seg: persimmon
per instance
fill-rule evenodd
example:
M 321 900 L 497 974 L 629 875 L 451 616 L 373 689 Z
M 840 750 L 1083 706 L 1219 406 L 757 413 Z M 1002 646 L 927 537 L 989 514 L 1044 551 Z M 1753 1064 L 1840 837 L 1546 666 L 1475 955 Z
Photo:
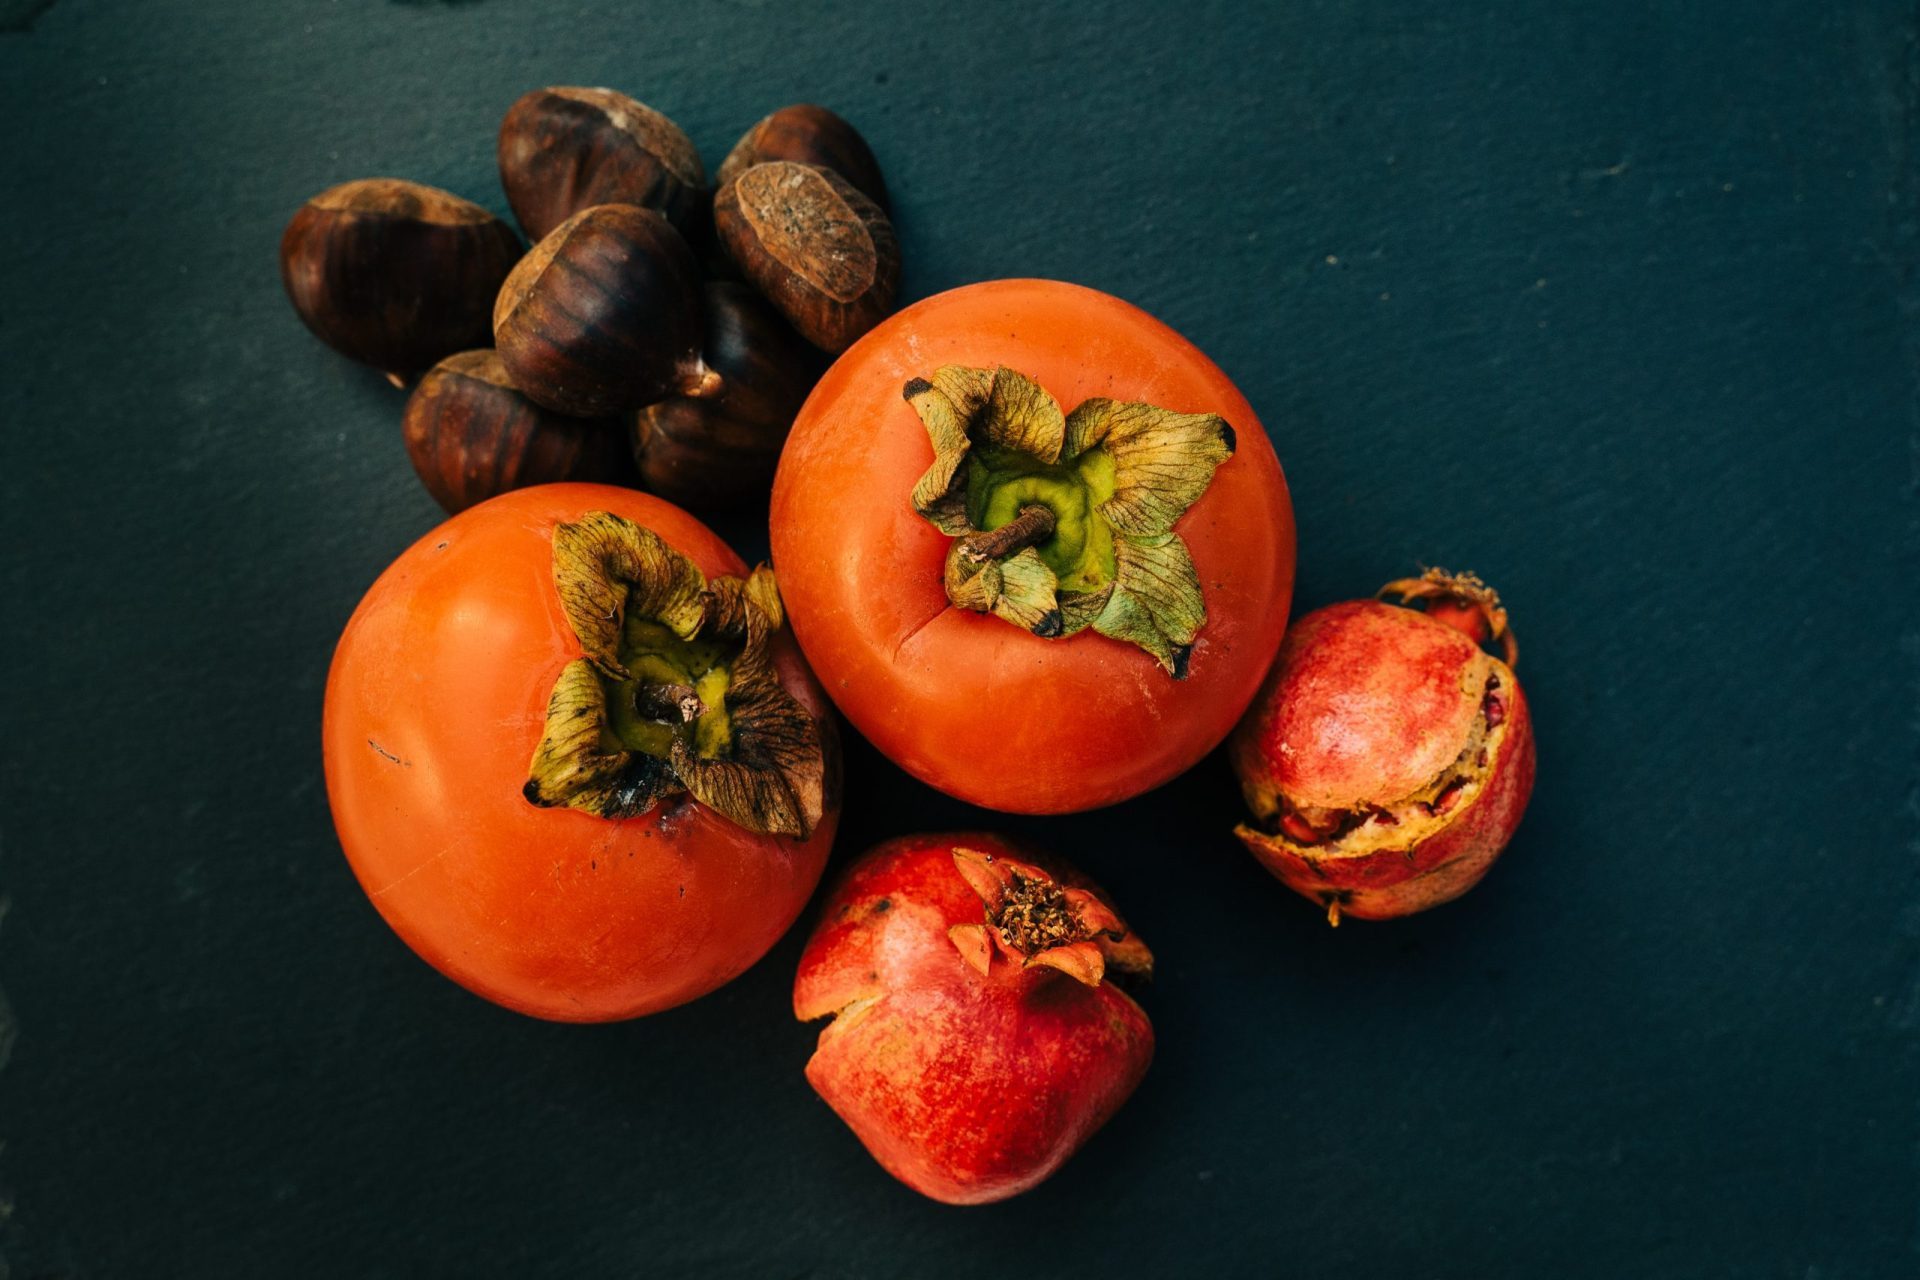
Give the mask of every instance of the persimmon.
M 985 807 L 1029 813 L 1071 812 L 1113 803 L 1155 787 L 1190 767 L 1225 737 L 1253 698 L 1285 632 L 1294 565 L 1294 523 L 1285 479 L 1266 434 L 1243 395 L 1195 346 L 1141 310 L 1094 290 L 1040 279 L 971 285 L 922 301 L 881 324 L 837 360 L 800 411 L 778 468 L 771 509 L 772 553 L 795 634 L 825 688 L 853 724 L 893 761 L 936 788 Z
M 328 677 L 323 734 L 329 800 L 344 853 L 376 909 L 423 959 L 470 990 L 512 1009 L 555 1020 L 601 1022 L 657 1011 L 704 994 L 744 971 L 792 924 L 820 877 L 838 818 L 837 750 L 828 705 L 786 632 L 772 574 L 747 568 L 718 537 L 677 507 L 628 489 L 565 483 L 509 492 L 458 514 L 409 548 L 377 579 L 345 628 Z

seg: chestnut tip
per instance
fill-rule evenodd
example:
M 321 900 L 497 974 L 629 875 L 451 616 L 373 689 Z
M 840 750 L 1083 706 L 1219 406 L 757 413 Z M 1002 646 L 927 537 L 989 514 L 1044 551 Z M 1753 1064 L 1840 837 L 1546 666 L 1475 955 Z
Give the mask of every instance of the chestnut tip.
M 683 387 L 673 395 L 640 410 L 631 417 L 631 445 L 645 489 L 695 510 L 727 510 L 766 499 L 778 458 L 794 418 L 817 377 L 824 360 L 750 288 L 737 282 L 709 281 L 702 292 L 703 334 L 699 359 L 683 371 Z

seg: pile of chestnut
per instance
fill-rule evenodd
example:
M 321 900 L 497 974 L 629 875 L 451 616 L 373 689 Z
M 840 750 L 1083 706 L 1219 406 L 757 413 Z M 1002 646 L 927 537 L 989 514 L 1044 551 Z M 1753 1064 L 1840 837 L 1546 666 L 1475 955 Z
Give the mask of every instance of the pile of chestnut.
M 413 388 L 403 422 L 409 454 L 427 489 L 450 513 L 519 486 L 571 479 L 637 485 L 683 506 L 714 510 L 764 497 L 793 417 L 829 360 L 890 313 L 899 280 L 899 255 L 882 178 L 870 148 L 851 124 L 821 106 L 786 106 L 750 128 L 719 166 L 713 187 L 689 137 L 662 113 L 611 89 L 551 87 L 524 94 L 505 115 L 498 140 L 499 169 L 507 200 L 533 248 L 486 208 L 443 190 L 391 178 L 348 182 L 310 198 L 287 226 L 279 249 L 283 282 L 302 320 L 323 342 Z

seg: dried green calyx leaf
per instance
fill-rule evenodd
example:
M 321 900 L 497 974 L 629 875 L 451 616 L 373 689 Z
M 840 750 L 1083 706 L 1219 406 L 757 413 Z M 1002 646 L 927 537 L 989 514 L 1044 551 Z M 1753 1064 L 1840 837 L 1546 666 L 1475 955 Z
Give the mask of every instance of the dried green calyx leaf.
M 1234 450 L 1234 430 L 1219 415 L 1180 413 L 1142 403 L 1092 398 L 1065 415 L 1046 390 L 1014 370 L 944 366 L 902 390 L 927 430 L 936 457 L 911 494 L 915 510 L 954 541 L 943 574 L 951 604 L 991 614 L 1042 637 L 1068 636 L 1087 628 L 1141 647 L 1175 678 L 1184 678 L 1190 649 L 1206 620 L 1204 596 L 1187 548 L 1173 528 Z
M 549 699 L 544 733 L 534 755 L 524 793 L 534 805 L 572 807 L 611 820 L 634 817 L 683 792 L 751 831 L 807 838 L 819 822 L 828 804 L 826 755 L 818 724 L 778 681 L 770 645 L 785 620 L 772 571 L 762 566 L 745 578 L 706 579 L 697 567 L 650 531 L 611 513 L 594 512 L 554 530 L 554 585 L 585 656 L 565 666 Z

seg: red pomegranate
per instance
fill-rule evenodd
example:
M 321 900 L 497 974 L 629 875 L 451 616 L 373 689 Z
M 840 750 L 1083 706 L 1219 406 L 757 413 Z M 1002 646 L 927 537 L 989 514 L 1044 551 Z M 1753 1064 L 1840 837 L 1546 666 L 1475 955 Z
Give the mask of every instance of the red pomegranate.
M 1324 905 L 1332 925 L 1345 916 L 1380 919 L 1407 915 L 1454 899 L 1478 882 L 1510 839 L 1522 815 L 1535 777 L 1535 750 L 1528 708 L 1513 669 L 1518 650 L 1496 594 L 1472 574 L 1452 575 L 1438 569 L 1384 586 L 1380 599 L 1335 604 L 1301 617 L 1290 627 L 1267 683 L 1230 743 L 1231 760 L 1256 821 L 1235 831 L 1267 868 L 1295 891 Z
M 879 845 L 853 866 L 833 893 L 802 957 L 794 992 L 796 1016 L 806 1021 L 832 1016 L 805 1071 L 810 1082 L 888 1172 L 929 1197 L 952 1204 L 986 1203 L 1014 1196 L 1049 1177 L 1133 1093 L 1154 1051 L 1152 1027 L 1142 1009 L 1108 979 L 1110 971 L 1147 976 L 1152 956 L 1091 884 L 1067 868 L 993 835 L 969 833 L 909 836 Z

